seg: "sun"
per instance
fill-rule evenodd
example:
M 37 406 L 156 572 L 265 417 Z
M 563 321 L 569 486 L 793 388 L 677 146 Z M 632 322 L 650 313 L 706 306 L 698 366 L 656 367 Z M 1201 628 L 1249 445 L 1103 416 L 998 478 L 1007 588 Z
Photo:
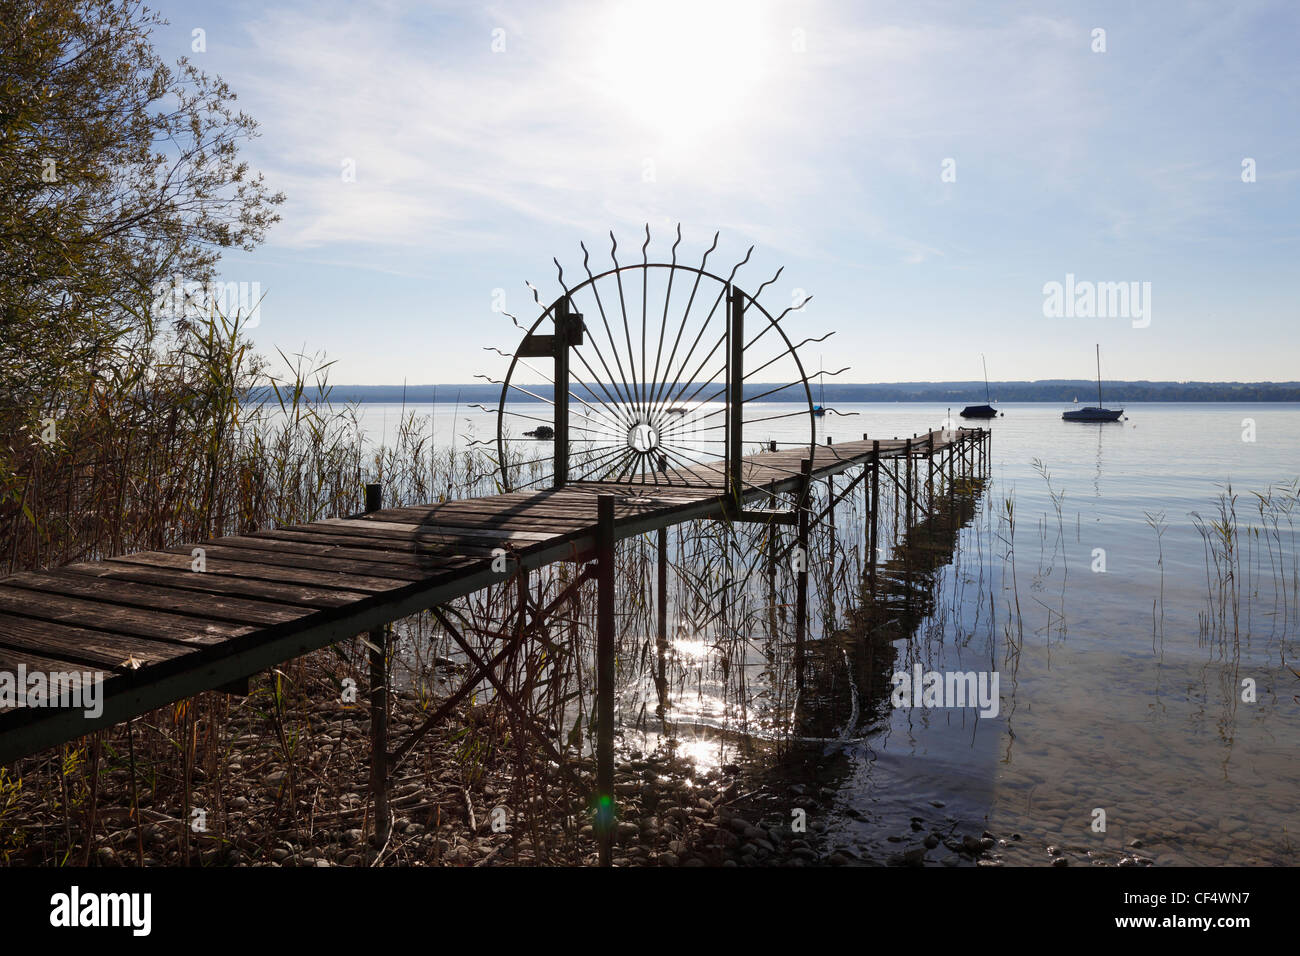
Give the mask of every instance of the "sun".
M 626 122 L 670 145 L 685 145 L 713 127 L 727 125 L 756 107 L 773 37 L 761 4 L 710 0 L 653 0 L 629 0 L 607 10 L 596 31 L 595 79 L 598 93 L 604 94 Z

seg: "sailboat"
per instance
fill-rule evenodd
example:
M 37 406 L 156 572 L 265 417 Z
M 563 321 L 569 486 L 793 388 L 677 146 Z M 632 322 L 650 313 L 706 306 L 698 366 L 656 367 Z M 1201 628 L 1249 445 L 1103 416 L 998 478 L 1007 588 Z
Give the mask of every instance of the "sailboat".
M 826 410 L 824 403 L 824 361 L 819 374 L 820 391 L 818 403 L 813 406 L 812 412 L 815 417 L 824 417 Z
M 1123 414 L 1124 409 L 1107 409 L 1102 406 L 1099 348 L 1097 343 L 1097 374 L 1098 404 L 1095 408 L 1090 406 L 1063 412 L 1063 420 L 1070 421 L 1100 423 L 1118 421 Z
M 984 371 L 984 378 L 986 389 L 986 404 L 967 406 L 959 414 L 964 418 L 987 419 L 997 417 L 998 413 L 990 404 L 989 391 L 987 375 L 987 366 L 982 353 L 981 355 Z

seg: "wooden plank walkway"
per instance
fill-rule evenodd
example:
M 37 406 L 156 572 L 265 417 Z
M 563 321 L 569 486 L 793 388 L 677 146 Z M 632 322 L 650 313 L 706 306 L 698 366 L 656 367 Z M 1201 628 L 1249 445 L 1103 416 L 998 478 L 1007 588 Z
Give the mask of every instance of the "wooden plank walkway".
M 598 495 L 615 494 L 615 537 L 623 538 L 694 519 L 725 517 L 728 501 L 721 488 L 722 463 L 666 472 L 660 485 L 578 483 L 559 490 L 507 494 L 428 505 L 385 509 L 355 518 L 333 519 L 0 578 L 0 672 L 102 672 L 102 713 L 94 718 L 67 707 L 11 707 L 0 713 L 0 765 L 203 691 L 218 688 L 327 645 L 471 593 L 508 576 L 492 569 L 494 548 L 508 551 L 509 574 L 559 561 L 587 562 L 594 557 Z M 747 502 L 798 488 L 807 447 L 751 455 L 743 461 Z M 872 441 L 816 447 L 812 475 L 822 477 L 872 462 Z M 936 455 L 970 432 L 935 432 L 912 442 L 913 456 Z M 905 440 L 879 441 L 880 459 L 906 457 Z M 204 549 L 206 571 L 192 570 L 193 548 Z

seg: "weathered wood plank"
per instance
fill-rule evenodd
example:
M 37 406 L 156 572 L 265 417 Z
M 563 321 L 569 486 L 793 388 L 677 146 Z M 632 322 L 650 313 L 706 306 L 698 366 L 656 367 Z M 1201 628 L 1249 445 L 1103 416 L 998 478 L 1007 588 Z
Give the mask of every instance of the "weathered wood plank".
M 203 546 L 210 568 L 213 557 L 250 564 L 262 565 L 271 568 L 278 566 L 311 570 L 337 572 L 346 577 L 352 573 L 401 581 L 408 583 L 425 580 L 429 574 L 412 567 L 361 561 L 265 547 L 229 547 L 222 544 L 209 543 Z M 190 546 L 179 546 L 170 553 L 190 555 Z
M 337 607 L 365 599 L 369 595 L 359 591 L 332 590 L 264 581 L 253 581 L 191 570 L 131 567 L 106 562 L 102 563 L 81 563 L 64 566 L 58 570 L 86 575 L 210 594 L 269 602 L 274 604 L 316 609 Z
M 133 658 L 141 666 L 194 653 L 198 649 L 192 645 L 136 637 L 131 635 L 65 625 L 7 614 L 0 614 L 0 647 L 11 647 L 25 652 L 52 655 L 72 661 L 115 669 L 127 669 L 133 666 L 127 662 Z
M 453 524 L 467 515 L 489 518 L 502 524 L 516 524 L 526 519 L 556 523 L 572 521 L 586 525 L 592 523 L 598 496 L 589 496 L 563 503 L 518 504 L 505 507 L 494 507 L 490 500 L 477 501 L 451 512 L 442 511 L 429 515 L 426 519 L 430 527 L 437 527 L 444 522 Z M 648 513 L 667 506 L 701 500 L 697 498 L 674 500 L 629 498 L 615 505 L 616 517 Z
M 327 519 L 321 524 L 363 525 L 386 529 L 397 529 L 472 540 L 504 540 L 527 543 L 544 543 L 553 541 L 562 535 L 551 532 L 536 532 L 500 529 L 469 528 L 452 525 L 400 521 L 374 520 L 368 516 L 357 519 Z
M 380 554 L 392 552 L 438 556 L 491 556 L 493 547 L 481 538 L 468 542 L 464 540 L 431 540 L 427 537 L 372 530 L 369 534 L 344 534 L 334 526 L 299 526 L 260 533 L 258 535 L 282 540 L 350 548 L 360 548 Z
M 121 607 L 99 601 L 43 593 L 2 585 L 0 589 L 0 611 L 8 611 L 37 619 L 110 630 L 136 636 L 167 639 L 189 643 L 210 645 L 256 631 L 255 627 L 173 614 L 161 611 L 145 611 L 135 608 Z
M 454 512 L 442 511 L 432 515 L 417 509 L 388 509 L 373 513 L 379 517 L 374 520 L 423 521 L 430 525 L 445 524 L 460 528 L 502 528 L 512 530 L 539 532 L 568 533 L 584 530 L 593 523 L 584 517 L 569 517 L 535 518 L 507 513 L 498 514 L 489 509 L 465 508 Z
M 84 666 L 75 662 L 0 646 L 0 670 L 16 673 L 19 665 L 25 665 L 28 671 L 37 670 L 44 672 L 85 670 Z
M 617 492 L 623 497 L 616 501 L 616 508 L 625 501 L 643 501 L 658 505 L 673 505 L 704 500 L 716 496 L 720 493 L 720 488 L 710 489 L 698 488 L 687 491 L 664 486 L 652 486 L 638 487 Z M 610 493 L 610 486 L 578 482 L 565 487 L 566 492 L 570 492 L 575 500 L 581 500 L 595 506 L 595 501 L 600 495 Z
M 314 613 L 314 609 L 255 601 L 215 594 L 198 594 L 191 591 L 56 570 L 42 573 L 29 572 L 10 577 L 5 584 L 11 588 L 21 587 L 44 594 L 54 594 L 100 601 L 106 604 L 146 610 L 165 609 L 173 613 L 243 624 L 272 625 L 294 620 Z
M 107 667 L 92 667 L 50 656 L 12 648 L 0 646 L 0 670 L 16 677 L 23 669 L 29 674 L 38 673 L 46 675 L 54 673 L 70 675 L 69 686 L 78 689 L 82 683 L 80 675 L 87 670 L 97 670 L 106 671 L 104 684 L 107 685 L 113 672 Z M 0 704 L 0 714 L 10 714 L 25 709 L 16 703 L 12 705 Z M 26 700 L 26 693 L 24 688 L 16 688 L 19 697 Z M 99 691 L 101 696 L 108 688 L 104 686 Z
M 196 546 L 206 548 L 209 544 L 222 547 L 331 560 L 351 562 L 360 569 L 364 566 L 374 572 L 396 577 L 399 571 L 418 574 L 439 570 L 458 560 L 474 560 L 463 556 L 410 554 L 399 552 L 381 552 L 359 548 L 351 548 L 333 545 L 320 545 L 280 539 L 269 533 L 259 533 L 255 535 L 224 538 Z
M 253 563 L 216 556 L 214 550 L 208 550 L 206 567 L 208 576 L 293 585 L 305 585 L 320 589 L 333 589 L 343 595 L 361 592 L 364 596 L 407 587 L 410 581 L 388 577 L 376 577 L 344 571 L 312 570 L 262 562 Z M 154 568 L 177 569 L 189 574 L 193 558 L 186 550 L 182 553 L 149 552 L 112 558 L 105 564 L 127 564 Z
M 494 505 L 500 499 L 498 510 L 504 512 L 530 511 L 587 514 L 596 504 L 600 494 L 615 494 L 615 508 L 642 508 L 656 503 L 698 500 L 717 494 L 701 488 L 688 495 L 675 495 L 668 489 L 651 485 L 622 486 L 616 489 L 605 486 L 587 484 L 567 487 L 562 491 L 527 494 L 512 493 L 486 498 L 470 499 L 430 506 L 416 506 L 439 509 L 453 507 L 459 509 Z

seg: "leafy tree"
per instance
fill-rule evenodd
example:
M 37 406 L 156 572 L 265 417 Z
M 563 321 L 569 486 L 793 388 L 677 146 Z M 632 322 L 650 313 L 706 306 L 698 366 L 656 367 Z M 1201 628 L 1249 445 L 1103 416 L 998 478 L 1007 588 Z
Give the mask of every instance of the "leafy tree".
M 83 401 L 124 366 L 121 351 L 151 348 L 156 332 L 150 310 L 154 287 L 178 275 L 188 282 L 209 282 L 223 248 L 254 249 L 278 217 L 275 207 L 283 201 L 238 155 L 242 142 L 256 135 L 256 121 L 234 108 L 235 94 L 220 78 L 208 76 L 183 57 L 169 67 L 151 46 L 151 31 L 166 22 L 135 0 L 0 0 L 0 295 L 0 405 L 65 408 Z

